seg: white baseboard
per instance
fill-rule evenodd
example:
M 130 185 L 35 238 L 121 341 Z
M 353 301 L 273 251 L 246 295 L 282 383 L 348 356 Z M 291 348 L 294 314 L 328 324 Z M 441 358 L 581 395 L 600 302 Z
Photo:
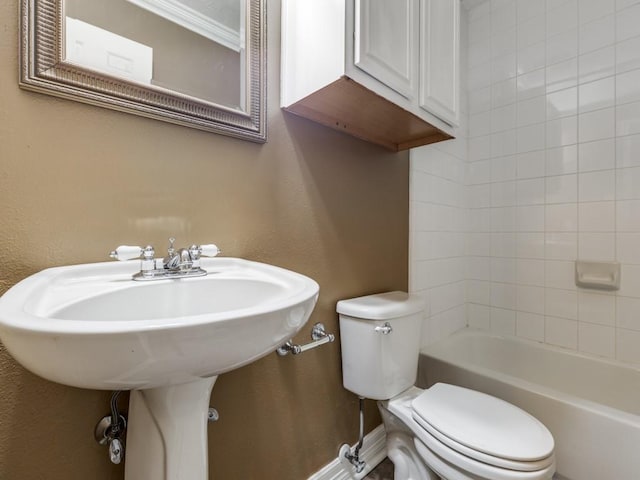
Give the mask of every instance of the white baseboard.
M 363 446 L 360 452 L 360 459 L 366 462 L 366 468 L 361 472 L 356 474 L 354 468 L 347 462 L 337 458 L 317 472 L 308 478 L 308 480 L 360 480 L 366 475 L 386 457 L 386 437 L 383 425 L 380 425 L 364 437 Z

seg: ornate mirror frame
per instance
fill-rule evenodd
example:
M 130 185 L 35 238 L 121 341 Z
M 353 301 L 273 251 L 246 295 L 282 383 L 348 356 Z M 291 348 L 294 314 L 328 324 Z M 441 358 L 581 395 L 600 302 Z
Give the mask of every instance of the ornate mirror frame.
M 247 112 L 225 107 L 159 87 L 146 86 L 120 79 L 64 62 L 64 31 L 64 0 L 20 0 L 20 87 L 26 89 L 199 129 L 261 143 L 266 142 L 266 0 L 248 0 L 247 25 L 249 51 L 247 57 Z

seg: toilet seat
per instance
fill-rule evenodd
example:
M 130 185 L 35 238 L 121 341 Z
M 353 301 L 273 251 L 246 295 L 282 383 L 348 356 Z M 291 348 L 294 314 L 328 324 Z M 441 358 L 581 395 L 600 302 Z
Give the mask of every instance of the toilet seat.
M 497 467 L 480 462 L 460 454 L 445 446 L 441 445 L 447 451 L 444 456 L 439 455 L 423 443 L 425 433 L 414 439 L 416 450 L 430 468 L 444 479 L 449 480 L 552 480 L 555 469 L 555 462 L 542 470 L 528 472 L 516 471 Z
M 553 439 L 547 429 L 536 419 L 517 407 L 491 396 L 448 384 L 437 384 L 425 391 L 413 387 L 382 405 L 401 420 L 415 435 L 415 447 L 427 464 L 445 478 L 465 480 L 487 479 L 496 480 L 550 480 L 555 470 L 555 460 L 553 452 Z
M 486 464 L 501 468 L 524 472 L 529 472 L 541 470 L 551 465 L 554 461 L 553 455 L 537 461 L 516 461 L 495 456 L 489 455 L 485 453 L 473 450 L 445 436 L 419 417 L 414 415 L 414 419 L 425 431 L 428 437 L 424 438 L 420 437 L 427 446 L 438 453 L 439 446 L 442 445 L 461 454 Z
M 545 467 L 552 462 L 554 446 L 553 438 L 545 426 L 534 417 L 512 404 L 480 392 L 448 384 L 439 383 L 426 390 L 412 401 L 412 414 L 414 419 L 433 436 L 451 448 L 465 455 L 496 466 L 524 471 L 530 471 Z

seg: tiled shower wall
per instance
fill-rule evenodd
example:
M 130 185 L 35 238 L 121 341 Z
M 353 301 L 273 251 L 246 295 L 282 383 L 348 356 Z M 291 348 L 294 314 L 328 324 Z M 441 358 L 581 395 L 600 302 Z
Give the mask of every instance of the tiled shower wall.
M 429 185 L 437 173 L 425 170 L 447 145 L 417 149 L 412 152 L 412 209 L 424 208 L 420 202 L 436 205 L 446 204 L 452 198 L 466 198 L 466 204 L 458 203 L 457 213 L 463 212 L 461 225 L 427 226 L 415 221 L 422 216 L 412 210 L 411 290 L 425 292 L 432 306 L 428 322 L 439 326 L 426 342 L 463 324 L 459 318 L 434 320 L 435 288 L 449 291 L 460 284 L 457 274 L 464 269 L 466 321 L 469 325 L 509 335 L 515 335 L 595 355 L 640 364 L 640 0 L 485 0 L 467 11 L 467 56 L 468 134 L 466 154 L 454 154 L 454 164 L 465 163 L 464 183 L 456 176 L 452 191 L 440 192 Z M 574 283 L 575 259 L 617 261 L 622 264 L 622 287 L 616 294 L 577 289 Z M 452 250 L 464 238 L 464 255 L 458 250 L 429 251 L 432 256 L 423 259 L 425 250 L 443 233 L 450 233 Z M 453 266 L 455 279 L 442 277 L 438 269 Z M 431 221 L 444 220 L 436 214 Z
M 422 334 L 422 344 L 426 345 L 466 326 L 466 264 L 467 196 L 465 183 L 467 152 L 466 127 L 468 122 L 466 85 L 467 43 L 467 10 L 461 12 L 461 104 L 460 127 L 456 134 L 456 139 L 413 149 L 410 155 L 411 162 L 410 205 L 409 288 L 412 293 L 418 293 L 427 300 L 426 318 Z

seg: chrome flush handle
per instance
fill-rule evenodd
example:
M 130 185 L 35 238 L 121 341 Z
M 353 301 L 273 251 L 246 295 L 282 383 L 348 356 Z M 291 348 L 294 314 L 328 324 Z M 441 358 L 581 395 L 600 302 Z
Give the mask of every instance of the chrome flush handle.
M 393 329 L 389 323 L 390 322 L 385 322 L 384 325 L 380 326 L 376 326 L 374 329 L 375 332 L 380 333 L 384 335 L 387 335 L 393 331 Z

